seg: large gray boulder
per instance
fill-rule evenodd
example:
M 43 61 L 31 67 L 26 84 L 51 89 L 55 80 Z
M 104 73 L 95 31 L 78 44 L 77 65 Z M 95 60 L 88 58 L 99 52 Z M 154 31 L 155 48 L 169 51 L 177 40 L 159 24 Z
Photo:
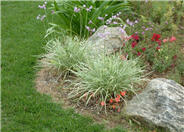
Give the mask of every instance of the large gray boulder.
M 123 46 L 123 44 L 128 36 L 127 35 L 123 28 L 119 27 L 109 27 L 102 25 L 104 26 L 99 27 L 97 31 L 87 40 L 87 45 L 91 48 L 93 53 L 97 55 L 102 54 L 110 54 L 112 53 Z
M 134 117 L 140 120 L 148 122 L 148 124 L 150 124 L 166 128 L 172 132 L 184 132 L 184 87 L 174 81 L 165 79 L 163 78 L 158 78 L 151 81 L 150 81 L 145 90 L 136 97 L 136 96 L 130 101 L 128 103 L 124 110 L 125 114 L 129 116 Z

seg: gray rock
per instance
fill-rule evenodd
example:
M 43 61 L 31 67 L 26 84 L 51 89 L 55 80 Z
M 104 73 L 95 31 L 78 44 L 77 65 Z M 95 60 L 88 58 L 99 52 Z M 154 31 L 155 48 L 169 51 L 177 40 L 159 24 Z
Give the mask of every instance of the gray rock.
M 139 94 L 130 101 L 128 103 L 124 110 L 125 114 L 132 117 L 139 117 L 136 119 L 140 119 L 149 123 L 150 124 L 166 128 L 172 132 L 184 132 L 184 87 L 174 81 L 165 79 L 163 78 L 159 78 L 151 80 L 143 92 Z
M 95 54 L 99 55 L 100 54 L 110 54 L 114 52 L 116 50 L 122 47 L 124 42 L 125 42 L 125 38 L 128 37 L 125 31 L 120 27 L 109 27 L 102 25 L 104 26 L 99 27 L 97 31 L 87 40 L 87 45 L 91 47 L 89 48 L 92 48 L 92 52 Z

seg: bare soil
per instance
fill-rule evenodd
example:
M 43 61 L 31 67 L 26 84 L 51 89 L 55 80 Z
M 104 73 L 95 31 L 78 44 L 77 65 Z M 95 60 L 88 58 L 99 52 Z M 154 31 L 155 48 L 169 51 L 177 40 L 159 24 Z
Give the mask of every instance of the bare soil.
M 73 100 L 68 98 L 68 94 L 69 92 L 67 88 L 65 88 L 69 85 L 63 81 L 61 77 L 59 79 L 57 73 L 57 72 L 52 69 L 44 68 L 37 73 L 36 83 L 36 87 L 37 91 L 43 94 L 46 94 L 51 96 L 54 102 L 61 104 L 62 108 L 66 109 L 70 109 L 71 108 L 75 110 L 75 112 L 85 116 L 91 117 L 94 121 L 100 124 L 104 124 L 108 130 L 109 129 L 114 128 L 118 126 L 123 126 L 123 128 L 127 129 L 131 132 L 159 132 L 160 130 L 149 128 L 148 129 L 145 125 L 141 125 L 141 122 L 131 118 L 131 123 L 129 118 L 125 116 L 124 117 L 123 111 L 117 112 L 117 108 L 116 111 L 109 107 L 107 107 L 107 112 L 106 114 L 103 109 L 102 113 L 101 107 L 97 104 L 93 102 L 89 103 L 88 107 L 85 104 L 85 100 L 81 100 L 80 102 L 77 102 Z M 122 109 L 123 109 L 124 104 L 123 102 L 119 104 L 121 110 Z M 146 82 L 143 86 L 142 84 L 142 89 L 146 86 Z M 128 98 L 131 99 L 131 98 L 132 97 Z

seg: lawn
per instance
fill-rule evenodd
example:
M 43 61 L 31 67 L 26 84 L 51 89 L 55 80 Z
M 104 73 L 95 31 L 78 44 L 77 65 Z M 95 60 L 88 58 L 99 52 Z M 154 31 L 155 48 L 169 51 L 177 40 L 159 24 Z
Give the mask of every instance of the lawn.
M 36 20 L 36 16 L 41 12 L 38 8 L 39 2 L 2 2 L 2 25 L 1 23 L 2 31 L 2 61 L 1 63 L 2 75 L 2 130 L 4 132 L 99 132 L 106 131 L 103 125 L 95 124 L 90 118 L 81 116 L 70 109 L 66 110 L 62 109 L 60 104 L 53 103 L 51 97 L 46 95 L 42 95 L 36 91 L 34 81 L 36 73 L 36 69 L 34 68 L 36 65 L 37 59 L 36 55 L 40 55 L 44 51 L 43 49 L 45 29 L 43 24 L 40 21 Z M 124 131 L 118 128 L 111 131 Z

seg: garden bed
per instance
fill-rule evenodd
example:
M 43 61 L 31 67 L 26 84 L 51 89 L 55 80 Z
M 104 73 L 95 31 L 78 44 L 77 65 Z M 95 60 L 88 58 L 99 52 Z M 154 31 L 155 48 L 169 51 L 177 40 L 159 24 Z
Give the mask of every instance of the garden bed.
M 53 69 L 43 68 L 37 73 L 37 77 L 35 81 L 36 83 L 36 87 L 37 91 L 43 94 L 45 94 L 50 95 L 55 102 L 61 104 L 62 107 L 66 109 L 74 109 L 75 112 L 92 118 L 95 122 L 105 125 L 107 129 L 115 128 L 118 126 L 122 126 L 127 129 L 133 131 L 141 131 L 146 132 L 149 130 L 153 130 L 162 131 L 162 128 L 158 128 L 148 127 L 143 123 L 145 122 L 140 122 L 134 118 L 134 119 L 125 116 L 122 111 L 118 112 L 117 110 L 107 109 L 106 113 L 100 109 L 99 105 L 98 105 L 94 102 L 90 102 L 86 107 L 85 103 L 85 99 L 80 101 L 77 103 L 71 99 L 68 99 L 68 97 L 69 89 L 65 88 L 70 84 L 66 83 L 63 83 L 64 81 L 62 77 L 58 78 L 59 77 L 57 73 Z M 160 75 L 158 74 L 152 74 L 151 76 L 150 74 L 150 79 L 156 77 L 163 77 L 167 74 Z M 120 103 L 120 108 L 123 109 L 124 105 L 124 101 Z M 145 83 L 141 86 L 143 91 L 147 83 Z

